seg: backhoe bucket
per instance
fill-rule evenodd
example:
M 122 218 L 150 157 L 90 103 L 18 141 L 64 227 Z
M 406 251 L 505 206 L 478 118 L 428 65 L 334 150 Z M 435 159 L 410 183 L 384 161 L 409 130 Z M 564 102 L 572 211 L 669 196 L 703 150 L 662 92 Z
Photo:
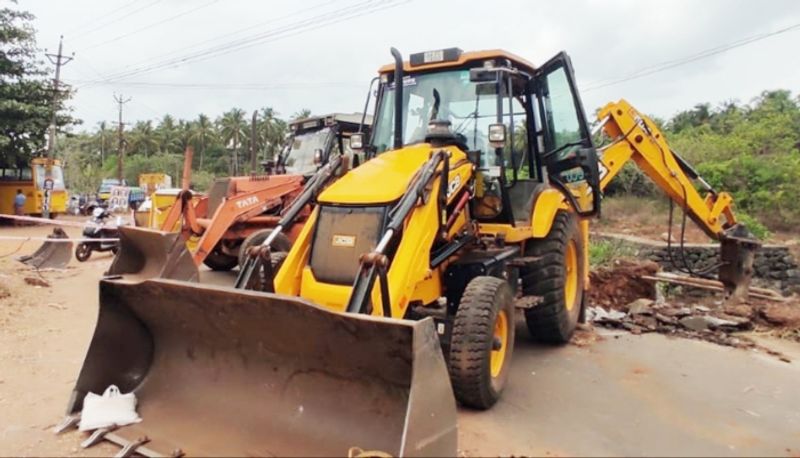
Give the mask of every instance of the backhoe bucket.
M 135 393 L 142 422 L 113 430 L 105 438 L 124 447 L 135 444 L 136 452 L 148 456 L 166 455 L 207 456 L 341 456 L 372 450 L 395 456 L 455 455 L 457 435 L 455 402 L 433 320 L 411 321 L 336 313 L 294 297 L 159 279 L 136 282 L 119 279 L 100 282 L 100 309 L 96 330 L 66 413 L 76 415 L 87 392 L 101 393 L 111 384 Z
M 16 259 L 27 265 L 40 269 L 47 268 L 62 269 L 67 266 L 72 257 L 73 242 L 57 242 L 45 241 L 33 254 L 19 257 Z M 48 239 L 67 239 L 68 235 L 59 227 L 54 227 L 52 234 L 48 235 Z
M 761 247 L 761 243 L 755 239 L 743 225 L 737 224 L 725 236 L 721 238 L 720 251 L 721 265 L 719 269 L 718 278 L 724 285 L 726 297 L 730 300 L 735 301 L 746 298 L 753 273 L 753 265 L 756 251 Z
M 119 227 L 120 249 L 106 275 L 124 275 L 126 279 L 133 281 L 154 278 L 163 278 L 196 282 L 199 277 L 199 272 L 183 239 L 179 233 L 167 232 L 144 228 L 128 227 Z

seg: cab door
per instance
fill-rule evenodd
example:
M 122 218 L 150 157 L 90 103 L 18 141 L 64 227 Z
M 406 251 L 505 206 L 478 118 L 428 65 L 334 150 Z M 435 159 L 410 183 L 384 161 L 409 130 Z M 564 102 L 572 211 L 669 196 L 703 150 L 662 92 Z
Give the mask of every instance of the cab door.
M 561 52 L 547 62 L 537 70 L 532 81 L 532 90 L 538 102 L 540 125 L 537 134 L 539 158 L 550 183 L 563 192 L 577 213 L 582 216 L 593 216 L 600 212 L 600 199 L 598 157 L 594 146 L 582 103 L 575 84 L 574 74 L 570 59 L 566 52 Z

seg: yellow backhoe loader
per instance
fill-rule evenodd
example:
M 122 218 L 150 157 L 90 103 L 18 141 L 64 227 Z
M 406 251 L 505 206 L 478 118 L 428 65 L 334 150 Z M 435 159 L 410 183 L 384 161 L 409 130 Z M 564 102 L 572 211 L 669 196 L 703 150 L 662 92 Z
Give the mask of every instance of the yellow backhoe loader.
M 727 194 L 713 191 L 669 147 L 655 125 L 622 100 L 601 110 L 599 127 L 612 141 L 598 150 L 579 98 L 569 57 L 562 52 L 539 68 L 505 51 L 466 52 L 452 48 L 410 55 L 408 62 L 393 48 L 394 64 L 380 68 L 373 130 L 369 139 L 354 134 L 350 145 L 368 157 L 362 165 L 334 179 L 335 162 L 314 176 L 271 234 L 291 226 L 297 209 L 311 202 L 316 204 L 287 256 L 276 263 L 269 254 L 274 234 L 251 250 L 234 289 L 160 279 L 108 278 L 100 282 L 100 312 L 96 331 L 67 410 L 75 419 L 88 392 L 101 393 L 110 383 L 138 395 L 141 424 L 106 429 L 95 434 L 144 455 L 342 455 L 367 450 L 402 456 L 456 455 L 456 403 L 484 410 L 497 402 L 507 381 L 515 342 L 515 314 L 520 310 L 534 339 L 556 343 L 569 341 L 581 317 L 588 287 L 588 220 L 599 214 L 602 190 L 628 160 L 632 159 L 710 235 L 722 241 L 721 278 L 731 291 L 747 286 L 756 242 L 742 238 Z M 698 181 L 708 194 L 701 198 L 693 181 Z

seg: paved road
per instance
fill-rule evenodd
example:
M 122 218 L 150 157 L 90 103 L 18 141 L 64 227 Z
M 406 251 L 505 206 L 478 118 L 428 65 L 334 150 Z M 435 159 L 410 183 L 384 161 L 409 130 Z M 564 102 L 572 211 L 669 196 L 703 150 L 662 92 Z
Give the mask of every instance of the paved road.
M 479 412 L 461 409 L 459 415 L 459 449 L 466 455 L 532 456 L 619 455 L 627 456 L 660 455 L 800 456 L 800 345 L 770 342 L 792 357 L 793 363 L 788 364 L 761 353 L 721 347 L 710 343 L 652 335 L 637 336 L 601 331 L 601 340 L 584 347 L 573 346 L 551 347 L 536 345 L 528 341 L 524 328 L 520 326 L 509 385 L 500 402 L 491 411 Z M 230 284 L 236 273 L 219 273 L 205 271 L 202 280 L 217 284 Z

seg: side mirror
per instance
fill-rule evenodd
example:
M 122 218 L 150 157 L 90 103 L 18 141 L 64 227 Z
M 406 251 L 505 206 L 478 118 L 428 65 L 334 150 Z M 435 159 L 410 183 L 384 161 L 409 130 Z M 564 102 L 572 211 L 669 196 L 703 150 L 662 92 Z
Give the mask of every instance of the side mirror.
M 489 125 L 488 130 L 488 137 L 491 148 L 501 148 L 505 146 L 506 136 L 506 125 L 497 123 Z
M 350 137 L 349 141 L 350 143 L 350 148 L 355 152 L 360 152 L 363 148 L 363 142 L 364 138 L 362 133 L 353 133 Z
M 316 166 L 322 164 L 323 160 L 323 150 L 318 148 L 314 150 L 313 162 Z

